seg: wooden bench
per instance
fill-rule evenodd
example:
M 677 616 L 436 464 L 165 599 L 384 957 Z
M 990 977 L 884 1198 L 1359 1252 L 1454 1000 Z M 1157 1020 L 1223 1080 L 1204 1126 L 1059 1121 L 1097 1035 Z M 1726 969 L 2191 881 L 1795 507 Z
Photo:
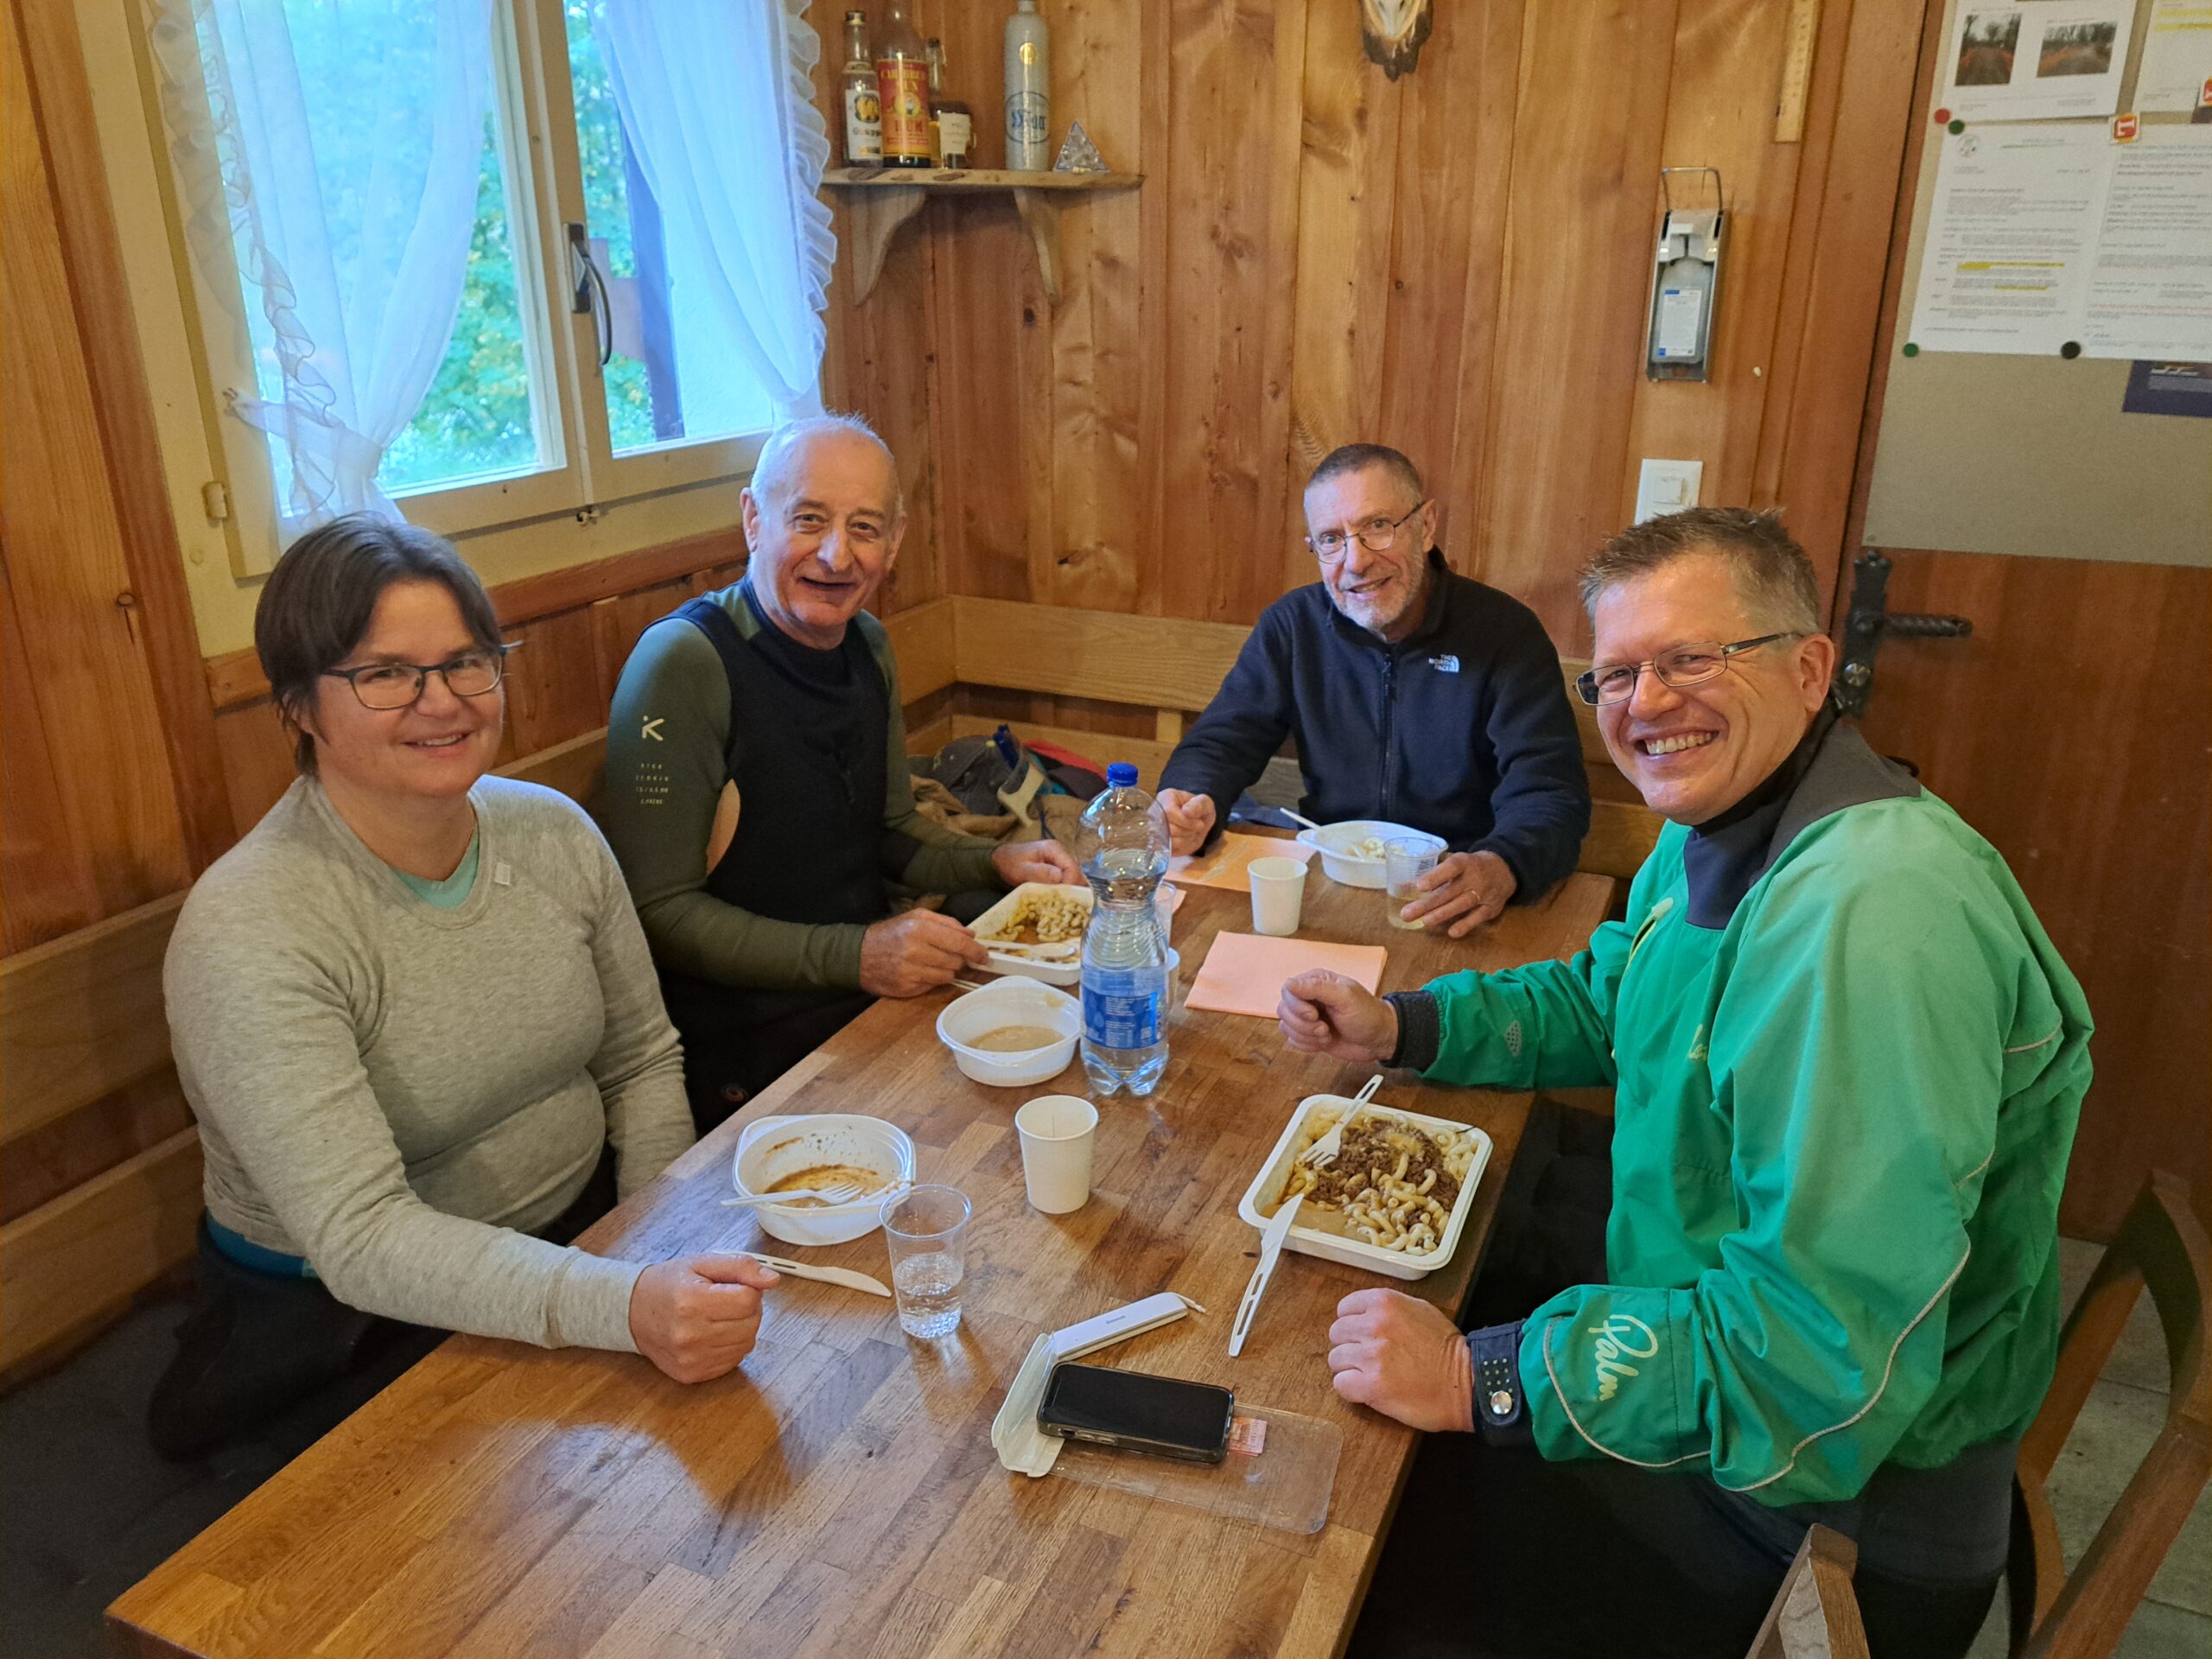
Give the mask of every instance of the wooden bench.
M 161 963 L 184 895 L 168 896 L 0 962 L 0 1053 L 5 1056 L 5 1094 L 0 1097 L 0 1147 L 124 1089 L 142 1086 L 181 1097 L 173 1070 L 161 990 Z M 0 1370 L 5 1370 L 74 1329 L 110 1315 L 167 1269 L 190 1255 L 200 1206 L 200 1154 L 196 1130 L 188 1127 L 0 1227 Z

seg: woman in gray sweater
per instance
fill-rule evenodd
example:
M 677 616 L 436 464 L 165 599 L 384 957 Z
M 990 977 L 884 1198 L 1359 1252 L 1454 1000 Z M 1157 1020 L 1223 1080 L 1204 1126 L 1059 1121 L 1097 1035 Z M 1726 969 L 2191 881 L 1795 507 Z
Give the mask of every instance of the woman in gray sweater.
M 175 1457 L 211 1447 L 383 1357 L 418 1353 L 443 1332 L 638 1351 L 679 1382 L 722 1376 L 751 1350 L 771 1271 L 734 1258 L 702 1255 L 646 1265 L 594 1255 L 565 1243 L 613 1201 L 655 1179 L 692 1140 L 680 1053 L 619 868 L 586 814 L 553 791 L 486 776 L 499 744 L 505 647 L 486 591 L 449 545 L 428 531 L 358 515 L 312 531 L 279 561 L 256 611 L 256 645 L 302 774 L 253 830 L 203 874 L 184 906 L 165 962 L 164 990 L 179 1075 L 200 1127 L 206 1164 L 198 1297 L 150 1414 L 156 1446 Z

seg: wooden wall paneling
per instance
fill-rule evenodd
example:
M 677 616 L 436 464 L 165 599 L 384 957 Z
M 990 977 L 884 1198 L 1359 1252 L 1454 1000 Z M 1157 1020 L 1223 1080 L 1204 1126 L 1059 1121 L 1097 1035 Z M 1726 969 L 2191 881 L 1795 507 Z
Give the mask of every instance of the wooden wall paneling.
M 1173 0 L 1167 67 L 1170 127 L 1164 185 L 1148 176 L 1146 191 L 1164 188 L 1169 196 L 1164 333 L 1146 346 L 1166 355 L 1163 440 L 1168 446 L 1161 496 L 1160 610 L 1166 615 L 1249 622 L 1281 589 L 1270 550 L 1281 544 L 1288 499 L 1290 349 L 1287 328 L 1297 276 L 1296 198 L 1289 167 L 1301 124 L 1307 6 L 1296 1 L 1276 7 Z
M 846 203 L 832 201 L 833 220 L 841 247 L 824 309 L 828 336 L 823 382 L 827 406 L 866 416 L 891 448 L 898 465 L 907 525 L 898 559 L 879 602 L 879 610 L 924 602 L 944 591 L 940 496 L 936 435 L 942 429 L 932 410 L 928 293 L 931 243 L 925 232 L 932 207 L 893 245 L 880 279 L 865 304 L 852 300 L 848 245 L 852 217 Z M 833 130 L 842 135 L 842 113 Z
M 1048 562 L 1033 582 L 1032 598 L 1048 603 L 1125 610 L 1144 609 L 1145 559 L 1140 438 L 1147 351 L 1141 327 L 1147 186 L 1079 200 L 1061 213 L 1064 295 L 1051 320 L 1049 491 L 1054 512 Z M 1143 172 L 1157 118 L 1144 97 L 1146 37 L 1143 0 L 1074 0 L 1046 8 L 1055 35 L 1061 82 L 1058 96 L 1070 119 L 1081 120 L 1110 166 Z
M 14 953 L 87 925 L 98 918 L 104 909 L 83 847 L 67 834 L 63 785 L 44 724 L 4 555 L 0 550 L 0 896 L 5 952 Z
M 224 776 L 235 823 L 249 830 L 290 785 L 296 775 L 292 758 L 292 745 L 273 703 L 265 699 L 219 711 L 214 721 Z
M 1528 0 L 1484 0 L 1478 39 L 1464 38 L 1454 25 L 1452 54 L 1455 62 L 1471 49 L 1480 53 L 1478 72 L 1459 82 L 1474 105 L 1474 121 L 1461 130 L 1471 138 L 1470 153 L 1446 164 L 1465 180 L 1469 245 L 1462 298 L 1449 448 L 1427 461 L 1432 472 L 1440 465 L 1446 470 L 1428 481 L 1443 496 L 1439 533 L 1452 569 L 1473 576 L 1481 568 L 1494 413 L 1510 420 L 1512 413 L 1493 398 L 1508 216 L 1515 172 L 1514 144 L 1518 124 L 1519 62 Z
M 90 887 L 102 915 L 124 910 L 186 885 L 192 873 L 153 677 L 135 630 L 155 626 L 156 618 L 127 618 L 118 598 L 135 591 L 62 244 L 54 194 L 19 40 L 20 16 L 10 4 L 0 37 L 0 99 L 5 125 L 4 200 L 0 200 L 0 270 L 5 276 L 4 358 L 0 359 L 0 397 L 16 415 L 0 435 L 0 469 L 7 480 L 0 529 L 33 708 L 56 766 L 61 836 L 78 868 L 63 873 L 69 887 Z
M 646 630 L 685 604 L 693 596 L 688 581 L 677 581 L 601 601 L 590 607 L 593 622 L 593 707 L 587 723 L 560 734 L 563 740 L 594 725 L 604 724 L 619 677 L 640 637 Z
M 161 480 L 161 458 L 150 392 L 130 318 L 130 302 L 115 232 L 76 22 L 68 6 L 33 5 L 18 12 L 40 137 L 38 148 L 53 185 L 52 204 L 73 313 L 43 313 L 46 327 L 72 321 L 81 351 L 130 590 L 136 599 L 130 635 L 155 689 L 167 774 L 191 870 L 201 869 L 231 843 L 235 833 L 221 779 L 210 709 L 203 694 L 199 644 L 182 569 L 181 543 Z
M 533 620 L 507 633 L 522 646 L 510 657 L 505 686 L 505 725 L 498 757 L 501 765 L 556 744 L 581 732 L 606 724 L 607 700 L 599 688 L 603 663 L 594 621 L 601 608 L 620 602 L 610 599 Z
M 1387 308 L 1389 327 L 1375 434 L 1414 458 L 1439 505 L 1439 540 L 1455 569 L 1469 572 L 1474 563 L 1476 471 L 1463 469 L 1462 454 L 1480 452 L 1497 313 L 1497 279 L 1510 180 L 1522 0 L 1484 0 L 1439 13 L 1418 71 L 1402 81 Z M 1303 546 L 1291 546 L 1289 579 L 1311 580 L 1314 567 Z
M 1792 265 L 1802 270 L 1803 322 L 1791 323 L 1792 296 L 1785 298 L 1785 325 L 1758 460 L 1755 499 L 1785 507 L 1789 526 L 1827 582 L 1855 549 L 1854 476 L 1871 474 L 1871 448 L 1856 467 L 1862 427 L 1870 431 L 1887 373 L 1878 345 L 1890 335 L 1885 296 L 1901 272 L 1904 225 L 1891 245 L 1899 181 L 1911 180 L 1925 111 L 1914 92 L 1921 65 L 1937 53 L 1942 8 L 1923 0 L 1853 0 L 1839 62 L 1829 57 L 1834 18 L 1824 19 L 1808 124 L 1808 143 L 1821 134 L 1821 183 L 1802 194 L 1795 233 L 1808 244 L 1802 263 L 1793 245 Z
M 1407 278 L 1395 238 L 1400 111 L 1421 97 L 1409 79 L 1391 82 L 1362 54 L 1360 11 L 1353 7 L 1323 5 L 1307 11 L 1293 315 L 1292 437 L 1282 464 L 1300 482 L 1313 461 L 1344 442 L 1392 442 L 1418 459 L 1424 450 L 1421 432 L 1383 429 L 1385 359 L 1394 338 L 1402 339 L 1437 273 L 1416 274 L 1414 303 L 1402 307 L 1397 288 Z M 1277 543 L 1254 548 L 1255 562 L 1276 572 L 1276 591 L 1313 578 L 1312 556 L 1296 537 L 1303 532 L 1302 507 Z M 1432 35 L 1418 78 L 1448 99 L 1452 91 Z M 1449 32 L 1452 19 L 1437 18 L 1436 32 Z
M 1641 371 L 1642 349 L 1637 349 L 1629 444 L 1618 487 L 1616 523 L 1624 524 L 1633 518 L 1641 457 L 1701 458 L 1703 502 L 1734 505 L 1749 501 L 1794 207 L 1802 143 L 1777 143 L 1773 139 L 1775 93 L 1790 10 L 1763 0 L 1679 0 L 1661 165 L 1716 168 L 1721 175 L 1730 236 L 1708 382 L 1650 382 Z M 1678 175 L 1672 180 L 1686 206 L 1707 200 L 1708 180 Z M 1656 224 L 1660 199 L 1656 179 L 1648 217 Z
M 925 211 L 935 278 L 930 308 L 941 451 L 938 457 L 944 513 L 941 529 L 952 591 L 1019 601 L 1030 595 L 1033 447 L 1050 443 L 1050 431 L 1033 429 L 1024 416 L 1034 413 L 1036 389 L 1023 383 L 1037 372 L 1039 358 L 1023 336 L 1049 327 L 1029 238 L 1008 198 L 939 202 Z M 934 217 L 941 211 L 951 222 L 940 228 Z
M 1531 5 L 1524 15 L 1497 347 L 1488 417 L 1491 430 L 1476 575 L 1529 602 L 1564 648 L 1586 640 L 1572 573 L 1594 543 L 1618 526 L 1617 486 L 1626 448 L 1644 315 L 1664 111 L 1672 71 L 1677 7 L 1673 3 Z

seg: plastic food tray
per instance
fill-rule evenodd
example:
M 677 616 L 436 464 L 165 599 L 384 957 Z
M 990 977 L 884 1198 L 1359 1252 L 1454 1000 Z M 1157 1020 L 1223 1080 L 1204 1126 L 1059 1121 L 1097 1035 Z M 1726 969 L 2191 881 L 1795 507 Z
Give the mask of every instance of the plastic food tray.
M 1081 976 L 1079 955 L 1072 955 L 1063 961 L 1040 960 L 1018 953 L 1007 954 L 990 950 L 989 970 L 998 974 L 1026 977 L 1054 986 L 1071 986 L 1079 982 Z M 980 939 L 996 930 L 1011 918 L 1021 895 L 1031 891 L 1055 891 L 1065 893 L 1089 910 L 1095 904 L 1094 894 L 1089 886 L 1025 883 L 1016 887 L 970 924 L 970 931 Z
M 1440 1243 L 1434 1250 L 1419 1255 L 1390 1251 L 1357 1239 L 1294 1224 L 1284 1241 L 1287 1249 L 1352 1266 L 1369 1268 L 1396 1279 L 1412 1281 L 1448 1263 L 1455 1253 L 1492 1150 L 1491 1139 L 1480 1128 L 1368 1102 L 1363 1115 L 1389 1118 L 1428 1131 L 1462 1131 L 1474 1137 L 1474 1157 L 1446 1223 Z M 1357 1103 L 1344 1096 L 1317 1095 L 1302 1100 L 1239 1204 L 1238 1215 L 1255 1229 L 1263 1230 L 1287 1180 L 1295 1152 L 1306 1142 L 1303 1128 L 1315 1110 L 1334 1109 L 1339 1115 L 1351 1111 Z

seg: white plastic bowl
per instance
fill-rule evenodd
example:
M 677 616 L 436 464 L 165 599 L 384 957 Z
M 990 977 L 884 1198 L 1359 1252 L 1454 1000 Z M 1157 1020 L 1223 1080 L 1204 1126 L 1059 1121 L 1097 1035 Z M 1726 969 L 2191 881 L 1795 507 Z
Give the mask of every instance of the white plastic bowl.
M 982 1084 L 1001 1087 L 1027 1086 L 1049 1079 L 1066 1069 L 1073 1056 L 1081 1028 L 1081 1006 L 1077 999 L 1054 988 L 1029 979 L 1011 976 L 1000 979 L 949 1003 L 937 1020 L 937 1033 L 964 1075 Z M 1059 1039 L 1046 1047 L 1020 1052 L 994 1052 L 972 1047 L 972 1043 L 993 1030 L 1012 1025 L 1037 1025 L 1060 1033 Z
M 827 1245 L 858 1238 L 877 1228 L 883 1198 L 893 1185 L 912 1184 L 916 1168 L 914 1147 L 906 1133 L 882 1119 L 860 1115 L 822 1114 L 768 1117 L 750 1124 L 741 1132 L 734 1160 L 733 1181 L 739 1197 L 757 1196 L 792 1174 L 826 1164 L 847 1164 L 873 1171 L 887 1178 L 885 1187 L 843 1205 L 831 1206 L 763 1205 L 753 1209 L 763 1230 L 777 1239 L 798 1245 Z
M 1325 874 L 1333 880 L 1344 885 L 1382 891 L 1387 885 L 1383 859 L 1357 857 L 1344 849 L 1373 836 L 1386 841 L 1404 836 L 1432 841 L 1440 849 L 1446 844 L 1441 838 L 1403 824 L 1385 821 L 1352 819 L 1299 832 L 1297 842 L 1318 849 Z

